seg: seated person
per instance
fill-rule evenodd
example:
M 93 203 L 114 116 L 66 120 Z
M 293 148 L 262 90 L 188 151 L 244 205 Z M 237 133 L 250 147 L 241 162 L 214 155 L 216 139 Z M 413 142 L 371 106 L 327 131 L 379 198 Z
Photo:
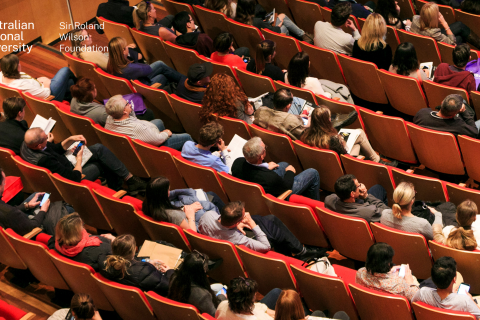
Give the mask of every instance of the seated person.
M 359 18 L 367 19 L 368 17 L 372 12 L 371 10 L 375 9 L 375 6 L 376 2 L 370 1 L 366 2 L 365 5 L 364 5 L 353 0 L 316 0 L 312 2 L 315 2 L 322 6 L 332 9 L 339 3 L 345 2 L 349 2 L 351 4 L 352 8 L 352 12 L 351 14 L 356 17 Z M 319 4 L 323 1 L 327 3 L 324 5 Z
M 468 92 L 472 91 L 476 91 L 476 84 L 474 75 L 469 71 L 465 70 L 467 64 L 470 59 L 470 48 L 468 44 L 464 43 L 462 44 L 458 44 L 453 50 L 452 56 L 454 64 L 453 66 L 443 63 L 439 64 L 435 72 L 433 81 L 440 84 L 458 88 L 464 89 Z
M 158 36 L 165 41 L 169 41 L 173 43 L 177 37 L 171 28 L 174 16 L 170 15 L 157 22 L 157 16 L 155 6 L 150 2 L 146 1 L 142 1 L 137 5 L 137 9 L 134 11 L 134 15 L 138 18 L 136 22 L 136 28 L 140 31 L 147 33 L 154 36 Z
M 280 81 L 284 82 L 286 70 L 283 70 L 279 67 L 274 64 L 273 60 L 276 54 L 276 44 L 274 41 L 266 39 L 259 43 L 256 47 L 255 59 L 251 59 L 247 66 L 247 71 L 255 73 L 264 76 L 269 77 L 275 81 Z
M 360 39 L 360 34 L 352 21 L 348 18 L 352 12 L 352 5 L 348 2 L 341 2 L 332 9 L 331 19 L 331 23 L 327 22 L 319 21 L 316 22 L 314 28 L 314 45 L 321 48 L 331 50 L 339 54 L 343 54 L 352 55 L 352 52 L 355 40 Z M 342 29 L 343 25 L 352 30 L 352 34 L 345 33 Z
M 235 20 L 237 3 L 232 1 L 226 0 L 206 0 L 204 4 L 205 8 L 215 11 L 220 12 L 227 16 L 227 17 Z
M 415 48 L 413 44 L 409 42 L 399 44 L 395 52 L 393 60 L 388 70 L 390 72 L 409 77 L 415 78 L 421 82 L 428 79 L 427 75 L 424 71 L 419 69 L 420 64 L 418 60 Z
M 202 314 L 206 313 L 213 317 L 220 302 L 227 299 L 222 293 L 217 296 L 211 289 L 209 280 L 206 273 L 209 269 L 208 264 L 209 259 L 207 255 L 194 250 L 185 257 L 183 262 L 175 272 L 171 278 L 168 298 L 178 302 L 191 304 L 197 308 Z
M 400 276 L 399 273 L 401 266 L 394 266 L 392 260 L 394 255 L 394 251 L 392 247 L 385 243 L 379 242 L 372 245 L 368 251 L 365 266 L 357 271 L 355 282 L 366 287 L 377 290 L 406 297 L 410 302 L 413 297 L 419 290 L 419 284 L 415 277 L 413 276 L 408 264 L 406 265 L 404 278 Z
M 367 192 L 367 190 L 364 184 L 358 182 L 354 175 L 348 174 L 338 178 L 334 185 L 335 193 L 327 196 L 325 199 L 325 207 L 330 210 L 343 214 L 351 216 L 365 219 L 368 223 L 373 222 L 379 222 L 383 210 L 390 209 L 387 205 L 387 195 L 385 189 L 380 185 L 374 185 Z
M 284 88 L 276 91 L 273 98 L 273 102 L 274 110 L 264 106 L 257 109 L 254 114 L 254 124 L 273 132 L 287 134 L 291 139 L 295 140 L 299 139 L 307 127 L 305 126 L 301 116 L 289 113 L 293 100 L 293 96 L 290 90 Z
M 87 117 L 104 127 L 108 116 L 106 112 L 105 106 L 101 104 L 93 101 L 97 95 L 97 90 L 93 81 L 88 78 L 80 78 L 75 85 L 70 88 L 72 96 L 72 100 L 70 104 L 70 110 L 72 113 Z
M 207 35 L 203 33 L 196 31 L 196 27 L 195 23 L 193 19 L 189 13 L 185 11 L 181 11 L 174 16 L 173 23 L 173 27 L 176 33 L 177 37 L 175 40 L 175 44 L 185 48 L 192 49 L 196 51 L 201 55 L 210 58 L 211 55 L 215 50 L 213 46 L 213 40 Z
M 478 319 L 480 319 L 480 306 L 474 300 L 470 293 L 462 294 L 457 294 L 453 289 L 456 279 L 456 263 L 453 257 L 441 257 L 434 262 L 431 272 L 432 279 L 437 288 L 423 287 L 415 294 L 411 302 L 422 302 L 437 308 L 466 312 L 473 314 Z
M 55 236 L 48 241 L 48 245 L 49 249 L 54 249 L 60 254 L 75 261 L 89 265 L 98 273 L 103 267 L 100 262 L 105 261 L 107 256 L 112 254 L 111 249 L 111 241 L 115 240 L 114 236 L 110 234 L 103 234 L 99 236 L 90 236 L 84 228 L 84 223 L 77 212 L 65 216 L 60 219 L 55 229 Z
M 93 42 L 92 37 L 87 30 L 81 28 L 77 28 L 71 32 L 70 38 L 71 42 L 71 53 L 74 57 L 90 62 L 94 63 L 103 70 L 106 71 L 108 62 L 108 52 L 104 52 L 96 49 L 97 47 L 92 46 Z
M 96 144 L 87 148 L 93 153 L 91 157 L 82 168 L 83 150 L 88 141 L 81 135 L 72 136 L 59 143 L 55 144 L 47 141 L 47 136 L 41 128 L 31 128 L 25 134 L 25 140 L 22 145 L 20 154 L 23 160 L 38 166 L 46 168 L 53 173 L 57 173 L 61 176 L 76 182 L 81 182 L 83 173 L 87 180 L 94 181 L 101 175 L 106 178 L 109 188 L 117 191 L 122 187 L 123 181 L 127 182 L 129 194 L 134 196 L 140 192 L 145 191 L 146 185 L 144 181 L 130 173 L 123 163 L 107 148 L 101 144 Z M 74 166 L 64 155 L 69 146 L 76 141 L 81 141 L 85 143 L 81 148 L 76 157 L 76 165 Z
M 266 147 L 260 137 L 254 137 L 244 145 L 243 150 L 244 157 L 235 160 L 232 167 L 232 175 L 237 178 L 251 182 L 260 184 L 267 193 L 277 197 L 288 190 L 292 190 L 292 193 L 305 196 L 315 200 L 320 200 L 319 192 L 320 180 L 318 172 L 314 169 L 310 168 L 295 176 L 296 171 L 294 167 L 285 162 L 276 163 L 272 162 L 267 163 L 262 161 L 266 158 Z
M 306 261 L 314 256 L 321 256 L 320 252 L 304 247 L 291 231 L 276 216 L 272 215 L 262 216 L 258 215 L 250 216 L 250 214 L 245 212 L 245 203 L 239 201 L 228 203 L 223 209 L 220 216 L 217 213 L 210 211 L 204 214 L 200 220 L 198 227 L 198 232 L 216 239 L 231 241 L 235 245 L 243 245 L 252 250 L 262 253 L 270 251 L 272 247 L 278 252 L 285 255 L 292 256 L 300 260 Z M 247 237 L 243 228 L 251 229 L 256 237 L 254 239 Z
M 429 222 L 429 221 L 421 217 L 418 217 L 412 214 L 412 208 L 415 201 L 416 192 L 412 183 L 406 182 L 401 182 L 396 188 L 393 195 L 394 204 L 391 209 L 383 210 L 380 220 L 380 223 L 389 227 L 404 231 L 418 233 L 424 236 L 428 242 L 428 240 L 433 240 L 433 227 Z M 430 211 L 435 217 L 433 224 L 439 224 L 441 231 L 442 223 L 442 213 L 429 206 Z
M 238 48 L 236 51 L 233 46 L 234 39 L 232 33 L 225 32 L 217 35 L 215 39 L 213 44 L 216 51 L 211 55 L 211 60 L 234 67 L 244 70 L 246 69 L 246 63 L 243 59 L 249 56 L 249 48 Z
M 78 293 L 73 296 L 71 301 L 70 308 L 63 308 L 58 310 L 47 319 L 48 320 L 82 319 L 87 320 L 102 320 L 98 310 L 97 310 L 90 295 L 83 293 Z M 68 313 L 72 316 L 67 317 Z
M 127 135 L 132 139 L 137 139 L 149 144 L 156 146 L 166 146 L 177 150 L 181 150 L 185 142 L 192 140 L 189 134 L 174 134 L 164 126 L 163 121 L 159 119 L 155 119 L 151 121 L 139 120 L 135 114 L 132 107 L 131 101 L 127 101 L 120 95 L 115 95 L 109 99 L 105 107 L 108 116 L 106 121 L 105 128 L 114 132 Z
M 461 95 L 455 94 L 449 94 L 443 101 L 438 111 L 433 111 L 429 108 L 424 108 L 418 111 L 413 120 L 414 124 L 430 129 L 451 133 L 455 135 L 465 135 L 473 138 L 477 138 L 479 131 L 480 121 L 475 122 L 473 112 L 473 111 L 468 110 Z
M 22 72 L 18 56 L 14 54 L 9 54 L 0 59 L 0 83 L 12 88 L 29 93 L 33 96 L 38 98 L 45 99 L 51 95 L 55 96 L 54 100 L 62 102 L 64 100 L 70 100 L 69 92 L 69 88 L 75 83 L 76 79 L 73 73 L 68 67 L 64 67 L 59 70 L 52 79 L 45 77 L 40 77 L 36 79 Z
M 105 3 L 99 4 L 96 15 L 96 17 L 102 17 L 108 20 L 119 23 L 128 25 L 131 29 L 135 27 L 133 16 L 134 7 L 129 5 L 129 2 L 124 0 L 109 0 Z M 104 32 L 102 28 L 96 25 L 96 29 L 98 33 L 103 34 Z M 97 22 L 98 25 L 98 19 Z
M 196 63 L 190 66 L 187 76 L 182 76 L 177 86 L 176 95 L 186 100 L 196 103 L 201 104 L 209 83 L 210 83 L 210 76 L 213 71 L 213 66 L 209 61 L 204 63 Z
M 136 287 L 146 292 L 153 291 L 162 296 L 166 296 L 168 292 L 170 278 L 175 270 L 161 261 L 152 259 L 147 262 L 140 261 L 136 257 L 136 242 L 134 237 L 129 234 L 124 234 L 117 237 L 113 240 L 111 245 L 112 249 L 112 254 L 106 257 L 106 260 L 100 262 L 101 269 L 100 273 L 108 279 L 126 285 Z
M 222 125 L 216 122 L 210 122 L 200 128 L 199 142 L 197 145 L 192 141 L 187 141 L 184 145 L 182 151 L 182 157 L 195 163 L 212 168 L 219 172 L 223 172 L 230 173 L 233 160 L 231 157 L 226 145 L 222 138 L 224 131 Z M 217 147 L 220 151 L 219 155 L 212 154 L 210 150 L 213 147 Z

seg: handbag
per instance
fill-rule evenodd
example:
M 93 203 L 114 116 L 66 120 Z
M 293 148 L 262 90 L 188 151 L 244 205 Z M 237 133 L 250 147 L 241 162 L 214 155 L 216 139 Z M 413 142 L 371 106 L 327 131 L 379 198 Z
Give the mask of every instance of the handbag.
M 311 270 L 312 271 L 332 276 L 337 276 L 333 267 L 327 257 L 323 257 L 321 258 L 314 258 L 304 263 L 305 267 L 306 268 Z
M 141 94 L 139 93 L 131 93 L 122 96 L 125 100 L 130 102 L 132 108 L 136 115 L 144 115 L 147 110 L 146 106 L 145 105 Z M 108 102 L 109 98 L 104 100 L 104 106 Z

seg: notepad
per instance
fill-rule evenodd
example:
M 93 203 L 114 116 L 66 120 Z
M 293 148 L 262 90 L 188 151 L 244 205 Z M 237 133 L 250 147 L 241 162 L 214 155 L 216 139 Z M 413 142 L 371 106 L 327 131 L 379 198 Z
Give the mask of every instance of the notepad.
M 76 166 L 77 162 L 77 158 L 73 154 L 74 151 L 76 147 L 80 142 L 81 141 L 77 141 L 77 142 L 72 143 L 64 155 L 73 165 L 74 166 Z M 89 147 L 85 146 L 84 147 L 82 158 L 82 168 L 86 163 L 90 158 L 91 158 L 93 154 L 92 153 L 88 148 Z
M 32 123 L 30 127 L 31 128 L 38 128 L 36 127 L 43 129 L 46 134 L 50 133 L 56 123 L 56 121 L 51 118 L 47 119 L 38 114 L 37 114 Z
M 339 134 L 343 137 L 346 142 L 346 148 L 345 146 L 346 151 L 350 154 L 350 152 L 357 139 L 360 134 L 360 130 L 356 129 L 344 129 L 342 128 L 339 132 Z
M 180 249 L 164 245 L 152 241 L 146 240 L 143 245 L 137 256 L 140 257 L 148 257 L 151 259 L 156 259 L 160 260 L 165 263 L 168 267 L 172 269 L 176 269 L 183 261 L 181 258 L 182 250 Z

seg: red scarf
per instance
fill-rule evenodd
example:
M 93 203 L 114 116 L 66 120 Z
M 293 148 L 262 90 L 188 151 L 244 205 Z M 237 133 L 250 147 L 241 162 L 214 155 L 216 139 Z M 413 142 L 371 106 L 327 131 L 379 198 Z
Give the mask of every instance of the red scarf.
M 65 256 L 69 257 L 73 257 L 77 255 L 81 252 L 82 252 L 85 247 L 95 246 L 99 246 L 103 242 L 97 237 L 90 237 L 86 230 L 84 228 L 82 234 L 82 240 L 81 238 L 80 242 L 73 246 L 64 246 L 60 247 L 56 238 L 55 243 L 55 247 L 58 252 Z

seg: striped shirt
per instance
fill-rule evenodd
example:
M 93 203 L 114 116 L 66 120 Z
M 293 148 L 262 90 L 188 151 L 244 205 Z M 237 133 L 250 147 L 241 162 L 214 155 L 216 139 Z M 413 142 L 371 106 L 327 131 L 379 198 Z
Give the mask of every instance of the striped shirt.
M 129 118 L 124 120 L 119 121 L 115 120 L 109 115 L 106 120 L 105 129 L 110 130 L 114 132 L 126 135 L 133 139 L 137 139 L 149 144 L 156 146 L 159 146 L 165 142 L 168 138 L 168 134 L 165 132 L 160 132 L 156 125 L 148 121 L 138 119 L 132 111 Z

